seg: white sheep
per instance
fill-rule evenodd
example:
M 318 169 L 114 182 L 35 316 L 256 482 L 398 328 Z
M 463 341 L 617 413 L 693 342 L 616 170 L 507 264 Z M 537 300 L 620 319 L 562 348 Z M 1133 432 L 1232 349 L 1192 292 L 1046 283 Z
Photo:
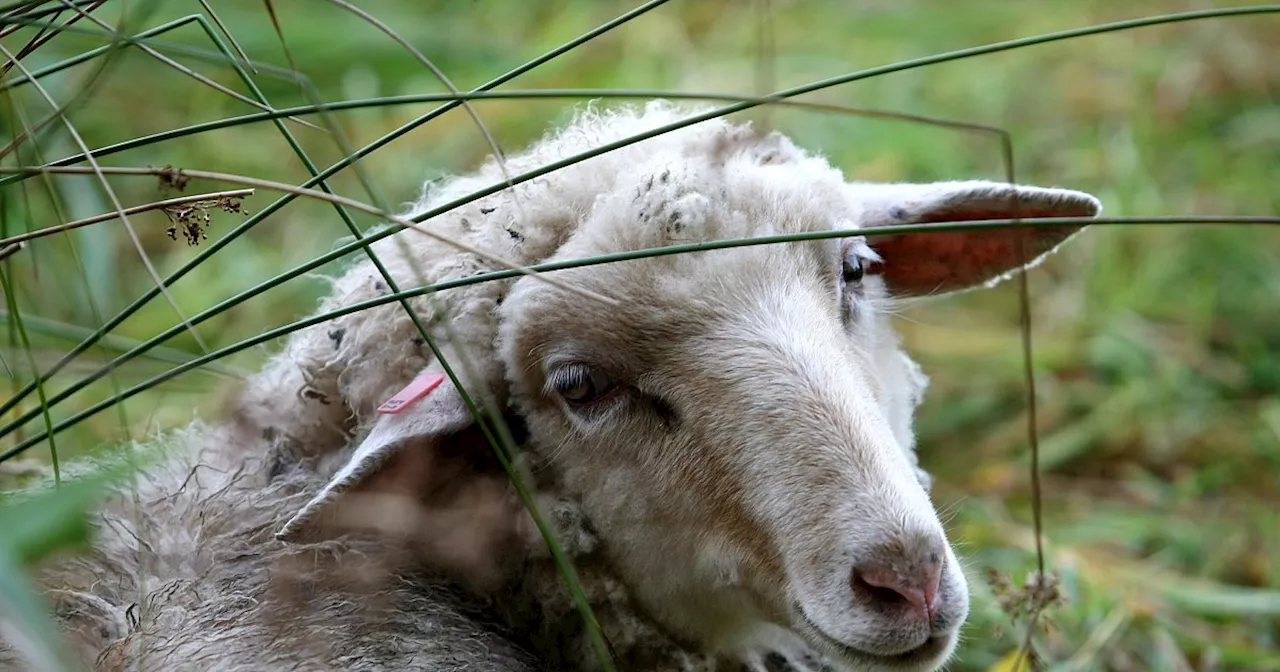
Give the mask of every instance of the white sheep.
M 903 352 L 884 312 L 888 298 L 938 294 L 995 282 L 1019 266 L 1014 229 L 845 238 L 674 255 L 559 271 L 557 279 L 616 300 L 611 306 L 528 277 L 470 285 L 410 301 L 472 395 L 501 411 L 523 437 L 518 463 L 576 567 L 613 651 L 625 670 L 709 670 L 744 664 L 752 669 L 932 670 L 949 659 L 968 611 L 967 582 L 943 532 L 915 458 L 912 416 L 928 380 Z M 185 450 L 144 479 L 137 512 L 127 495 L 105 512 L 94 554 L 49 568 L 43 576 L 84 659 L 112 668 L 204 669 L 215 659 L 219 669 L 527 669 L 526 647 L 549 669 L 595 669 L 596 662 L 562 580 L 456 388 L 449 380 L 397 414 L 378 413 L 377 407 L 414 379 L 442 371 L 401 306 L 390 304 L 300 332 L 247 384 L 231 420 L 218 427 L 195 426 L 175 436 Z M 1097 215 L 1099 202 L 1080 191 L 1017 187 L 983 181 L 883 185 L 845 182 L 839 171 L 778 135 L 716 119 L 640 142 L 516 186 L 431 219 L 423 226 L 523 265 L 695 241 L 939 221 Z M 636 109 L 581 112 L 572 124 L 506 161 L 509 174 L 523 172 L 691 114 L 663 102 Z M 399 285 L 414 286 L 498 269 L 496 263 L 416 232 L 403 230 L 373 246 Z M 336 280 L 322 311 L 375 297 L 390 290 L 369 260 L 361 260 Z M 422 212 L 504 179 L 492 159 L 475 174 L 430 185 L 412 212 Z M 1040 259 L 1081 227 L 1036 227 L 1026 237 L 1026 259 Z

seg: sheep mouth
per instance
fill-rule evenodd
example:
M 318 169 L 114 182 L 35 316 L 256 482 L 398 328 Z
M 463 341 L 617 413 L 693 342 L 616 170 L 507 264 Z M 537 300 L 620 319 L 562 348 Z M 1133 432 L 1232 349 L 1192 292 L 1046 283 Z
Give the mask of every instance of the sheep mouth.
M 840 659 L 858 669 L 871 666 L 875 669 L 910 670 L 934 670 L 952 645 L 953 634 L 945 632 L 931 633 L 922 643 L 905 651 L 891 654 L 874 653 L 858 648 L 828 634 L 797 606 L 800 627 L 798 633 L 836 658 Z

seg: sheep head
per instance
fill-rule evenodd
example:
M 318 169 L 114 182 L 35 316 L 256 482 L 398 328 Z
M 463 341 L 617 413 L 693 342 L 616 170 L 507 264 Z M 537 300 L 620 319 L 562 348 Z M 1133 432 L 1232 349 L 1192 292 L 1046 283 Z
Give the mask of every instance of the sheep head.
M 640 609 L 671 636 L 702 652 L 758 664 L 779 652 L 797 669 L 932 670 L 948 660 L 968 611 L 967 583 L 928 495 L 927 477 L 918 469 L 911 420 L 928 380 L 901 349 L 884 308 L 891 299 L 956 291 L 993 282 L 1049 252 L 1081 227 L 1066 225 L 839 238 L 671 255 L 560 271 L 558 279 L 618 300 L 612 307 L 527 277 L 504 286 L 488 301 L 455 301 L 454 319 L 484 325 L 449 343 L 480 366 L 475 388 L 528 428 L 524 447 L 541 466 L 533 479 L 580 504 L 608 561 Z M 776 134 L 760 136 L 741 126 L 712 121 L 593 160 L 522 193 L 526 233 L 543 232 L 540 252 L 521 252 L 527 261 L 568 259 L 679 243 L 927 222 L 1025 217 L 1091 217 L 1100 210 L 1097 200 L 1080 192 L 977 182 L 878 185 L 846 182 L 837 170 Z M 366 487 L 413 451 L 423 468 L 396 467 L 398 488 L 422 492 L 443 479 L 438 463 L 457 456 L 458 437 L 472 422 L 448 381 L 415 408 L 378 420 L 351 460 L 299 522 L 350 489 Z M 603 141 L 675 118 L 665 107 L 645 114 L 589 117 L 530 152 L 530 162 L 572 152 L 574 142 Z M 521 522 L 485 539 L 511 543 Z M 476 483 L 496 472 L 472 469 L 467 478 Z M 483 553 L 500 555 L 497 543 L 484 542 Z M 462 452 L 489 449 L 473 439 Z M 553 208 L 538 199 L 563 200 Z

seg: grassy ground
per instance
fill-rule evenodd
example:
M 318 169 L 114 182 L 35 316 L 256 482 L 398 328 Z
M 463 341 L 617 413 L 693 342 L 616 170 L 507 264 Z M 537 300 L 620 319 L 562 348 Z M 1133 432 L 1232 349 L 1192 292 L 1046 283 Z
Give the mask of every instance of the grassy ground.
M 1093 228 L 1032 276 L 1048 561 L 1061 576 L 1065 602 L 1051 609 L 1039 649 L 1056 670 L 1280 670 L 1280 299 L 1280 236 L 1265 228 L 1179 227 Z M 1019 180 L 1084 189 L 1102 197 L 1109 215 L 1277 214 L 1280 199 L 1280 16 L 1258 16 L 1148 28 L 1028 48 L 875 78 L 815 94 L 809 100 L 932 115 L 1003 127 L 1012 134 Z M 1164 1 L 876 2 L 757 0 L 676 1 L 513 82 L 512 88 L 655 88 L 755 94 L 885 63 L 1033 34 L 1209 5 Z M 1016 291 L 1010 286 L 914 305 L 900 319 L 907 343 L 935 381 L 919 419 L 923 460 L 938 478 L 935 494 L 971 567 L 976 604 L 956 670 L 989 669 L 1020 644 L 1021 630 L 1002 611 L 987 568 L 1020 582 L 1034 566 Z M 123 226 L 113 222 L 38 241 L 6 262 L 5 272 L 33 343 L 24 348 L 9 312 L 0 342 L 7 388 L 16 389 L 153 284 Z M 326 101 L 445 91 L 431 74 L 389 38 L 330 3 L 276 4 L 288 54 L 259 0 L 222 0 L 214 5 L 240 46 L 256 60 L 287 68 L 290 56 Z M 359 5 L 399 31 L 465 90 L 479 84 L 631 7 L 612 0 L 531 2 L 370 0 Z M 923 180 L 1005 175 L 992 137 L 898 122 L 771 108 L 748 114 L 825 152 L 855 178 Z M 252 108 L 138 51 L 126 48 L 69 118 L 92 148 L 197 122 L 252 112 Z M 347 231 L 327 206 L 297 201 L 195 270 L 170 290 L 188 316 L 331 248 Z M 252 351 L 174 381 L 58 436 L 64 458 L 215 410 L 236 369 L 251 370 L 263 352 Z M 309 176 L 273 126 L 261 123 L 181 138 L 108 157 L 103 165 L 176 165 L 300 183 Z M 489 150 L 467 115 L 455 110 L 377 152 L 361 163 L 382 196 L 393 203 L 411 199 L 424 179 L 474 166 Z M 95 178 L 76 176 L 0 188 L 4 236 L 112 210 Z M 325 285 L 311 277 L 281 286 L 199 326 L 200 338 L 212 350 L 304 315 Z M 566 101 L 484 101 L 475 105 L 502 147 L 516 149 L 566 114 Z M 185 333 L 166 343 L 171 351 L 138 360 L 52 410 L 55 421 L 165 369 L 202 346 Z M 55 379 L 58 391 L 124 349 L 179 322 L 173 307 L 157 299 L 113 331 L 115 338 Z M 168 238 L 166 218 L 154 212 L 131 217 L 141 245 L 163 275 L 203 250 Z M 429 109 L 410 104 L 336 114 L 351 145 L 363 145 Z M 0 98 L 3 142 L 51 111 L 29 85 Z M 65 34 L 22 61 L 35 70 L 102 43 L 100 37 Z M 27 164 L 77 151 L 64 126 L 54 122 L 20 157 Z M 332 135 L 289 123 L 316 164 L 327 166 L 345 154 Z M 309 102 L 297 84 L 261 71 L 253 79 L 276 108 Z M 90 63 L 40 81 L 62 103 L 84 90 L 97 65 Z M 229 67 L 171 51 L 183 65 L 237 92 L 248 92 Z M 161 199 L 155 178 L 111 178 L 125 205 Z M 208 50 L 212 43 L 198 28 L 188 25 L 158 39 Z M 199 8 L 193 3 L 160 3 L 141 29 Z M 330 182 L 339 193 L 370 199 L 350 170 Z M 207 230 L 214 241 L 243 218 L 219 212 Z M 0 442 L 4 450 L 42 426 L 34 422 Z M 34 33 L 27 30 L 0 40 L 12 53 Z M 244 202 L 254 212 L 275 197 L 261 192 Z M 108 2 L 99 15 L 114 21 L 118 2 Z M 47 443 L 26 455 L 48 460 Z M 187 191 L 223 188 L 196 182 Z

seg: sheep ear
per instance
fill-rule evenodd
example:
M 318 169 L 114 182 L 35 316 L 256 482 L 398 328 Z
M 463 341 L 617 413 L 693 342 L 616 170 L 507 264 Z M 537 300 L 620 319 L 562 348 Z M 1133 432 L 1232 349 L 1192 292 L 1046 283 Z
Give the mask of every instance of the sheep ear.
M 475 427 L 472 416 L 456 386 L 437 372 L 423 371 L 413 385 L 431 386 L 420 399 L 399 405 L 393 403 L 400 395 L 384 406 L 375 424 L 350 458 L 325 487 L 285 524 L 276 536 L 285 541 L 299 541 L 314 535 L 319 528 L 373 526 L 388 531 L 408 532 L 421 521 L 419 515 L 429 502 L 454 504 L 461 486 L 492 474 L 492 450 Z
M 910 295 L 942 294 L 979 285 L 994 285 L 1018 269 L 1034 266 L 1084 226 L 1076 223 L 1059 226 L 1034 225 L 1025 227 L 881 236 L 869 236 L 867 242 L 883 260 L 878 270 L 893 294 Z M 1096 217 L 1102 209 L 1099 200 L 1084 192 L 976 181 L 921 184 L 852 184 L 855 197 L 864 208 L 860 226 L 865 228 L 922 223 L 1028 218 Z M 1016 237 L 1023 236 L 1023 258 L 1019 259 Z

